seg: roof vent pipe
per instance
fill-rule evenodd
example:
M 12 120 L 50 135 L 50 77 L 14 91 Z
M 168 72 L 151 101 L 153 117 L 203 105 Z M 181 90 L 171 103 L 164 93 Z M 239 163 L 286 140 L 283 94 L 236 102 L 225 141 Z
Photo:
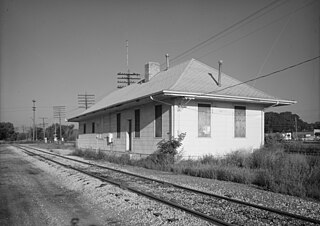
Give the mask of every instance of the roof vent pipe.
M 166 70 L 170 69 L 169 68 L 169 54 L 167 54 L 165 55 L 166 59 Z
M 218 86 L 221 87 L 221 70 L 223 61 L 221 60 L 219 60 L 218 65 L 219 63 L 219 67 L 218 80 Z

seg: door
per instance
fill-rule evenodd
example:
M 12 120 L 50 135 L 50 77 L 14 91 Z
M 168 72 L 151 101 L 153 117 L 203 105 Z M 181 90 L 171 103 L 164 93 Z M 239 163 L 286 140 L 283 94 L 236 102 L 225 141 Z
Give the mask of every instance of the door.
M 132 119 L 128 120 L 127 130 L 126 135 L 126 151 L 132 151 L 132 120 L 130 120 Z

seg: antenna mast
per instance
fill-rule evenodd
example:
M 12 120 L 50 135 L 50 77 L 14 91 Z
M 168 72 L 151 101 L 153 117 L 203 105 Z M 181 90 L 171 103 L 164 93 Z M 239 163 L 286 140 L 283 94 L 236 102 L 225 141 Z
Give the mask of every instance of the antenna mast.
M 117 88 L 121 88 L 131 85 L 129 84 L 133 84 L 136 82 L 133 80 L 140 80 L 140 74 L 136 73 L 130 73 L 129 64 L 129 49 L 128 40 L 126 40 L 126 59 L 127 73 L 122 73 L 120 72 L 116 75 L 118 75 L 118 79 L 117 83 L 123 84 L 125 85 L 118 85 Z M 120 76 L 122 77 L 119 77 Z
M 129 52 L 128 45 L 128 40 L 126 40 L 126 63 L 128 74 L 130 73 L 129 66 L 129 56 L 128 58 L 129 54 L 128 56 Z

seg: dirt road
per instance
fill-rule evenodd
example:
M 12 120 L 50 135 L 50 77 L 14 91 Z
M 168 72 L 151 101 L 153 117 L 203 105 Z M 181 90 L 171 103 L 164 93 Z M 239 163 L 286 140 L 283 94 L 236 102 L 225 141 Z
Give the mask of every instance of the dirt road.
M 39 161 L 23 154 L 7 146 L 0 146 L 0 225 L 4 226 L 9 225 L 28 225 L 32 226 L 41 225 L 102 225 L 106 224 L 106 216 L 97 216 L 92 213 L 92 209 L 87 205 L 83 205 L 83 200 L 80 193 L 69 190 L 61 185 L 45 172 L 36 166 L 33 162 Z M 115 221 L 108 218 L 109 223 L 114 222 L 118 222 L 112 225 L 120 225 L 120 221 Z

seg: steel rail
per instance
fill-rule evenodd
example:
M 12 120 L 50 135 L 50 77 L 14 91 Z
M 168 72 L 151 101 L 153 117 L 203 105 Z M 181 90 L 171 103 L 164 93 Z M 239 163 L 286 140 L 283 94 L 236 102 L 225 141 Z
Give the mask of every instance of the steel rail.
M 198 218 L 200 218 L 211 223 L 214 223 L 215 225 L 230 226 L 234 226 L 234 225 L 216 218 L 210 216 L 194 210 L 188 208 L 178 204 L 158 197 L 150 193 L 138 190 L 123 183 L 120 183 L 110 179 L 90 173 L 62 163 L 49 158 L 45 157 L 41 155 L 30 151 L 25 148 L 27 147 L 15 146 L 23 150 L 25 153 L 38 156 L 49 161 L 69 169 L 71 169 L 89 176 L 100 180 L 104 182 L 107 182 L 116 186 L 123 189 L 128 190 L 135 193 L 148 198 L 165 204 L 169 206 L 186 212 Z
M 172 183 L 156 179 L 150 178 L 132 173 L 123 171 L 121 170 L 115 169 L 97 164 L 94 164 L 74 159 L 64 156 L 62 156 L 58 154 L 48 152 L 32 147 L 27 147 L 35 150 L 41 152 L 52 155 L 70 160 L 81 163 L 101 168 L 110 170 L 132 176 L 140 178 L 147 180 L 156 182 L 185 190 L 196 193 L 216 198 L 225 200 L 231 202 L 243 205 L 270 212 L 272 212 L 279 215 L 290 217 L 296 219 L 301 220 L 312 223 L 319 224 L 320 226 L 320 220 L 315 219 L 308 217 L 287 212 L 275 208 L 269 207 L 267 207 L 239 200 L 207 192 L 199 190 L 194 189 L 187 187 Z

